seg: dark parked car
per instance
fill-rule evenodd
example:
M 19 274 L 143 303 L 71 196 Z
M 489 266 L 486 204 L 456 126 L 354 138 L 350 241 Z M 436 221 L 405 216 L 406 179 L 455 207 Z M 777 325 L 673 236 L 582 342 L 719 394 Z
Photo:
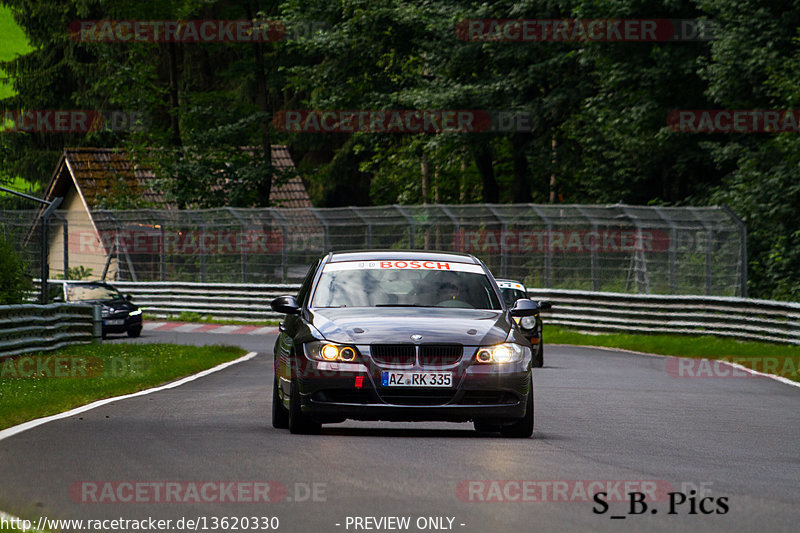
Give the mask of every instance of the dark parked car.
M 520 325 L 525 335 L 529 340 L 534 348 L 533 367 L 539 368 L 543 366 L 543 352 L 544 352 L 542 331 L 543 327 L 541 319 L 538 312 L 532 316 L 515 319 Z M 498 279 L 497 283 L 501 290 L 505 302 L 508 307 L 513 306 L 516 301 L 520 299 L 530 299 L 525 286 L 521 283 L 514 280 Z M 551 309 L 551 303 L 541 300 L 538 304 L 539 311 L 545 311 Z
M 473 421 L 476 430 L 502 433 L 511 437 L 530 437 L 533 427 L 532 347 L 513 318 L 534 315 L 538 309 L 535 302 L 521 299 L 513 308 L 507 306 L 493 277 L 484 264 L 472 255 L 421 251 L 331 252 L 312 266 L 296 296 L 282 296 L 272 301 L 273 310 L 287 314 L 275 346 L 272 426 L 289 429 L 292 433 L 314 433 L 324 424 L 349 420 L 424 420 Z
M 63 282 L 63 301 L 70 303 L 100 303 L 103 322 L 102 331 L 103 336 L 109 333 L 126 333 L 130 337 L 138 337 L 142 330 L 142 312 L 136 305 L 132 303 L 130 294 L 123 296 L 118 290 L 111 285 L 104 282 L 67 281 Z

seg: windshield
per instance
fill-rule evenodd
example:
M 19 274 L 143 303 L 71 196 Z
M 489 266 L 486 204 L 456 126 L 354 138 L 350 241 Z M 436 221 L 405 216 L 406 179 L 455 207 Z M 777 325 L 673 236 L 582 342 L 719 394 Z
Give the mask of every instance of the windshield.
M 311 307 L 443 307 L 500 310 L 501 306 L 488 278 L 480 265 L 426 261 L 378 261 L 374 262 L 351 262 L 329 263 L 324 268 L 311 303 Z
M 507 306 L 511 307 L 519 299 L 528 299 L 527 295 L 524 291 L 516 289 L 508 288 L 501 288 L 501 292 L 504 300 Z
M 107 301 L 124 299 L 118 290 L 112 287 L 103 285 L 68 285 L 67 290 L 67 301 L 85 301 L 92 300 Z

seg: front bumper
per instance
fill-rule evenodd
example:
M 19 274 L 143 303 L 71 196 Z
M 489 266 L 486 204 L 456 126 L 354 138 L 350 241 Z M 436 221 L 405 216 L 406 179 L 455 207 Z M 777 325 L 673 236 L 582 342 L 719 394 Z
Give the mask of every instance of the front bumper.
M 123 333 L 129 330 L 138 329 L 142 327 L 142 315 L 140 314 L 131 316 L 126 312 L 124 313 L 118 313 L 102 317 L 103 324 L 102 329 L 103 333 Z M 112 323 L 120 321 L 122 323 Z
M 502 365 L 473 364 L 470 360 L 443 367 L 404 367 L 403 371 L 453 372 L 453 387 L 394 387 L 381 385 L 382 371 L 399 369 L 371 363 L 329 363 L 306 360 L 296 376 L 299 389 L 301 408 L 304 413 L 321 422 L 347 419 L 401 421 L 451 421 L 458 422 L 489 419 L 496 423 L 513 422 L 525 414 L 527 393 L 531 390 L 530 355 L 519 362 Z

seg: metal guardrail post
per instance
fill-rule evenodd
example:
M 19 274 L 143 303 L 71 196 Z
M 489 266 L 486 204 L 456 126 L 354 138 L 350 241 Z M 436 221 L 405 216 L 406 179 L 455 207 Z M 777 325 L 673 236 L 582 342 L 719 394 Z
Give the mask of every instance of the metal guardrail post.
M 540 219 L 545 223 L 546 237 L 544 241 L 545 251 L 544 278 L 544 283 L 545 287 L 552 287 L 552 249 L 550 245 L 550 241 L 552 233 L 552 224 L 549 217 L 537 206 L 534 204 L 530 204 L 533 210 Z
M 747 284 L 748 270 L 747 247 L 747 227 L 743 220 L 727 205 L 722 205 L 720 208 L 734 220 L 739 227 L 740 237 L 740 294 L 741 298 L 747 298 Z
M 498 240 L 498 246 L 501 257 L 501 275 L 505 278 L 509 276 L 508 271 L 508 253 L 506 247 L 504 244 L 504 236 L 508 234 L 508 225 L 505 218 L 497 209 L 495 205 L 491 204 L 486 204 L 485 206 L 492 214 L 499 223 L 501 228 L 500 237 Z
M 366 218 L 361 215 L 356 207 L 350 206 L 349 209 L 361 222 L 366 227 L 365 234 L 365 240 L 366 248 L 372 248 L 372 227 L 370 222 Z
M 282 237 L 281 256 L 282 281 L 285 282 L 288 277 L 288 222 L 284 216 L 277 210 L 273 208 L 268 208 L 270 214 L 280 222 L 281 232 Z
M 400 205 L 393 205 L 392 207 L 405 219 L 408 225 L 409 237 L 409 249 L 415 249 L 415 226 L 412 218 L 407 213 Z
M 93 327 L 92 332 L 93 342 L 98 344 L 102 344 L 102 327 L 103 323 L 102 316 L 102 306 L 98 304 L 92 306 L 92 325 Z

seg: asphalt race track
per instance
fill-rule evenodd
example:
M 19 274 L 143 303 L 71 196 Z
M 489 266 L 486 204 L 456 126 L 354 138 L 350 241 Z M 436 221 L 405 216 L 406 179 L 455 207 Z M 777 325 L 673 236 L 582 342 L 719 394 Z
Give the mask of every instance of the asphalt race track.
M 0 440 L 0 510 L 27 517 L 102 519 L 205 519 L 205 526 L 163 529 L 213 531 L 212 519 L 226 517 L 279 517 L 278 531 L 316 532 L 379 531 L 533 532 L 538 531 L 796 531 L 800 518 L 800 389 L 765 378 L 678 378 L 665 371 L 665 358 L 570 346 L 547 346 L 545 368 L 534 370 L 536 427 L 533 439 L 517 440 L 477 435 L 470 424 L 349 422 L 324 427 L 321 436 L 298 436 L 270 427 L 273 335 L 236 335 L 146 331 L 140 339 L 115 338 L 109 342 L 174 342 L 192 344 L 234 344 L 259 353 L 255 358 L 175 388 L 116 402 Z M 176 481 L 183 487 L 236 482 L 237 487 L 269 482 L 268 502 L 246 503 L 248 493 L 224 504 L 189 498 L 167 504 L 164 496 L 135 496 L 129 503 L 91 502 L 85 487 L 120 487 L 125 481 L 136 487 Z M 625 481 L 631 491 L 662 489 L 644 512 L 641 504 L 631 504 L 624 493 Z M 585 493 L 584 488 L 602 486 L 609 488 L 607 513 Z M 684 492 L 687 500 L 671 515 L 667 492 Z M 408 523 L 387 521 L 388 517 L 407 517 Z M 618 491 L 626 501 L 613 502 Z

